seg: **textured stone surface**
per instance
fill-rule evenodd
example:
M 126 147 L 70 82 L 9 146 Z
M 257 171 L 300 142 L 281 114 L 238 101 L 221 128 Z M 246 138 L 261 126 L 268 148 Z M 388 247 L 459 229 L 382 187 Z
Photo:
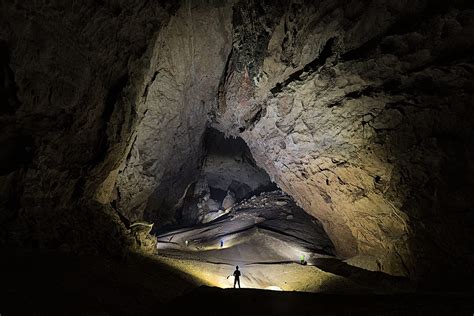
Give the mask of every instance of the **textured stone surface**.
M 119 163 L 125 153 L 136 122 L 136 95 L 150 56 L 148 46 L 154 42 L 155 34 L 168 20 L 175 7 L 164 2 L 157 2 L 152 6 L 144 7 L 142 1 L 112 2 L 102 3 L 90 1 L 76 3 L 12 1 L 0 3 L 0 50 L 2 75 L 0 123 L 1 162 L 0 242 L 13 245 L 52 248 L 60 247 L 78 251 L 99 249 L 113 252 L 125 244 L 120 242 L 122 234 L 128 233 L 112 208 L 91 203 L 79 203 L 81 199 L 88 201 L 95 195 L 98 186 Z M 100 189 L 98 195 L 98 200 L 106 200 L 107 193 Z
M 249 72 L 247 67 L 229 67 L 214 121 L 216 127 L 230 134 L 239 135 L 246 140 L 258 164 L 264 167 L 270 176 L 306 210 L 321 220 L 340 254 L 347 257 L 361 254 L 372 255 L 379 269 L 389 273 L 415 277 L 442 267 L 452 269 L 457 265 L 467 267 L 473 250 L 466 242 L 472 239 L 469 230 L 472 225 L 472 164 L 469 157 L 473 150 L 472 61 L 473 12 L 459 4 L 458 9 L 430 2 L 401 3 L 393 1 L 339 4 L 333 1 L 323 1 L 314 6 L 304 6 L 299 2 L 289 5 L 282 16 L 273 15 L 273 29 L 259 27 L 259 21 L 241 26 L 243 32 L 257 32 L 269 39 L 263 63 Z M 253 56 L 252 48 L 234 46 L 232 56 L 247 56 Z M 243 15 L 251 14 L 253 8 L 241 8 Z M 240 35 L 234 34 L 234 43 Z M 250 57 L 246 61 L 249 66 L 252 61 Z
M 169 23 L 160 33 L 155 45 L 147 76 L 146 83 L 139 107 L 140 123 L 137 127 L 131 151 L 117 177 L 117 203 L 120 209 L 133 219 L 145 218 L 161 224 L 173 218 L 174 212 L 190 183 L 197 179 L 203 154 L 203 146 L 202 142 L 206 126 L 208 112 L 217 95 L 217 89 L 231 46 L 231 7 L 194 5 L 190 1 L 180 7 Z

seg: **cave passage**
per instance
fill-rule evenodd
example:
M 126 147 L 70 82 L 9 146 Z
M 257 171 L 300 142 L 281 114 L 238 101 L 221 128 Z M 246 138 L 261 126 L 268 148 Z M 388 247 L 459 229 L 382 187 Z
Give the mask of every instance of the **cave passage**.
M 211 127 L 205 134 L 205 155 L 198 181 L 191 186 L 186 195 L 182 208 L 178 210 L 175 225 L 162 227 L 157 233 L 157 255 L 171 260 L 177 269 L 184 269 L 179 263 L 185 261 L 193 262 L 184 272 L 206 279 L 209 284 L 225 288 L 233 285 L 233 279 L 228 276 L 234 266 L 239 265 L 243 271 L 242 286 L 254 288 L 287 290 L 302 289 L 310 280 L 305 281 L 305 270 L 295 266 L 299 264 L 313 266 L 316 258 L 333 258 L 335 253 L 334 247 L 319 221 L 299 208 L 290 196 L 281 191 L 270 179 L 264 170 L 257 167 L 248 147 L 242 139 L 229 137 Z
M 201 170 L 196 181 L 189 186 L 182 205 L 176 212 L 176 220 L 179 225 L 187 225 L 199 223 L 206 223 L 223 215 L 236 203 L 262 192 L 276 190 L 277 186 L 271 181 L 267 173 L 257 166 L 248 147 L 241 138 L 226 137 L 222 132 L 212 128 L 207 128 L 204 138 L 204 155 Z

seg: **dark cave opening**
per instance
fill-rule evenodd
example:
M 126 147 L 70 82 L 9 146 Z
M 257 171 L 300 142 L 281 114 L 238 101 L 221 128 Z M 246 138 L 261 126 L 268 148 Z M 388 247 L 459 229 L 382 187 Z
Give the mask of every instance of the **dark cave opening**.
M 210 194 L 210 198 L 217 201 L 223 201 L 227 194 L 228 193 L 224 190 L 218 188 L 210 187 L 209 188 Z
M 201 223 L 212 218 L 216 218 L 224 214 L 225 210 L 244 200 L 261 193 L 273 191 L 278 189 L 265 171 L 257 166 L 247 145 L 240 137 L 226 137 L 222 132 L 210 127 L 206 131 L 204 138 L 204 156 L 198 180 L 192 184 L 186 193 L 182 206 L 176 212 L 177 225 L 189 225 Z

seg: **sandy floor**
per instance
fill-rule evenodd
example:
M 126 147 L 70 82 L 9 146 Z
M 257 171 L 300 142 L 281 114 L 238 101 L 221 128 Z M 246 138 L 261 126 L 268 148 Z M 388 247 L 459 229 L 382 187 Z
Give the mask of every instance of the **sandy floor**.
M 239 267 L 242 274 L 240 281 L 242 288 L 269 289 L 274 290 L 295 291 L 318 292 L 359 293 L 363 292 L 367 293 L 373 291 L 370 287 L 359 285 L 347 278 L 330 273 L 324 271 L 315 266 L 306 266 L 296 263 L 240 263 Z M 201 285 L 214 286 L 222 288 L 232 288 L 234 281 L 232 274 L 235 269 L 234 264 L 226 263 L 214 263 L 202 260 L 191 259 L 161 255 L 156 257 L 160 262 L 192 276 L 199 281 Z
M 325 261 L 339 276 L 313 266 L 302 266 L 295 263 L 283 264 L 243 264 L 242 289 L 222 289 L 215 287 L 198 287 L 203 284 L 231 287 L 233 282 L 224 277 L 233 271 L 233 264 L 211 263 L 195 259 L 185 259 L 162 255 L 150 257 L 132 255 L 125 259 L 115 259 L 93 256 L 83 256 L 54 252 L 28 252 L 0 249 L 3 258 L 0 262 L 0 314 L 5 315 L 243 315 L 458 315 L 471 315 L 474 310 L 474 296 L 470 294 L 424 294 L 416 293 L 383 295 L 367 293 L 367 288 L 373 288 L 374 284 L 366 281 L 375 278 L 360 271 L 354 271 L 342 263 L 326 257 Z M 270 283 L 288 291 L 269 291 L 247 288 L 251 284 L 262 286 Z M 326 294 L 292 291 L 296 289 L 304 291 L 319 291 Z
M 287 202 L 283 205 L 277 205 L 282 197 L 268 196 L 265 203 L 254 201 L 251 208 L 241 206 L 215 221 L 190 227 L 175 228 L 161 233 L 158 237 L 157 254 L 156 260 L 195 279 L 202 285 L 231 288 L 234 281 L 232 274 L 238 264 L 242 273 L 241 286 L 246 288 L 279 290 L 288 291 L 355 293 L 383 293 L 393 291 L 393 283 L 389 276 L 350 266 L 332 255 L 330 242 L 323 229 L 303 211 Z M 303 257 L 307 265 L 300 264 Z M 387 287 L 382 283 L 388 278 Z

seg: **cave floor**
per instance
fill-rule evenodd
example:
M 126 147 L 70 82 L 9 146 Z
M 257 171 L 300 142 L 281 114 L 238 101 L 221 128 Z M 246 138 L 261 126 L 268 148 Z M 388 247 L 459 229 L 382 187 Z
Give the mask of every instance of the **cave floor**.
M 293 291 L 272 291 L 256 289 L 223 289 L 216 287 L 199 286 L 203 281 L 184 271 L 170 268 L 170 261 L 183 260 L 164 256 L 144 256 L 131 254 L 124 258 L 107 258 L 100 256 L 75 255 L 68 253 L 9 250 L 1 249 L 2 257 L 0 264 L 0 315 L 194 315 L 293 315 L 297 314 L 314 315 L 471 315 L 474 310 L 474 296 L 470 294 L 450 294 L 446 293 L 430 294 L 413 293 L 393 294 L 378 294 L 363 292 L 342 294 L 335 291 L 331 294 L 313 293 Z M 280 268 L 302 269 L 307 272 L 316 267 L 293 264 L 282 264 Z M 333 291 L 349 283 L 333 282 Z M 189 264 L 199 264 L 197 260 L 185 260 Z M 242 286 L 245 286 L 246 279 L 242 278 Z M 269 270 L 269 265 L 261 267 Z M 338 265 L 332 262 L 333 267 Z
M 40 315 L 61 314 L 84 315 L 147 315 L 164 303 L 195 288 L 198 284 L 192 280 L 183 277 L 181 273 L 175 271 L 151 258 L 137 254 L 132 253 L 120 258 L 111 258 L 93 255 L 79 255 L 54 251 L 31 251 L 16 249 L 0 249 L 2 260 L 0 260 L 0 315 Z
M 283 204 L 280 195 L 275 201 L 270 194 L 245 203 L 214 221 L 189 227 L 177 227 L 163 232 L 157 236 L 158 240 L 156 260 L 170 269 L 174 269 L 201 286 L 165 304 L 164 308 L 172 313 L 181 314 L 192 305 L 193 314 L 204 315 L 291 315 L 296 314 L 347 315 L 439 315 L 472 313 L 471 296 L 456 294 L 420 294 L 407 279 L 393 276 L 377 271 L 371 271 L 351 265 L 334 255 L 324 231 L 318 229 L 317 224 L 289 203 Z M 241 268 L 241 289 L 233 289 L 233 272 L 237 264 Z M 306 265 L 299 264 L 302 256 L 307 261 Z
M 224 288 L 233 287 L 233 273 L 235 266 L 239 266 L 242 274 L 241 285 L 246 288 L 265 289 L 273 289 L 287 291 L 354 293 L 396 293 L 409 291 L 409 285 L 406 279 L 394 277 L 380 272 L 373 272 L 350 265 L 335 256 L 330 240 L 318 222 L 292 203 L 288 197 L 276 192 L 270 192 L 243 202 L 235 207 L 225 215 L 213 221 L 192 226 L 178 227 L 162 231 L 157 235 L 157 259 L 162 263 L 193 277 L 202 285 Z M 302 259 L 306 261 L 306 265 L 300 264 Z
M 474 309 L 473 296 L 463 295 L 446 295 L 436 294 L 426 295 L 416 294 L 388 295 L 364 294 L 347 295 L 341 294 L 321 294 L 297 292 L 283 292 L 252 289 L 222 289 L 207 287 L 200 288 L 167 304 L 164 309 L 175 315 L 188 315 L 191 306 L 192 315 L 295 315 L 440 315 L 472 315 Z
M 223 288 L 232 288 L 234 280 L 231 276 L 237 264 L 242 274 L 241 283 L 242 288 L 265 289 L 270 289 L 282 291 L 297 291 L 321 293 L 370 294 L 381 294 L 410 293 L 414 290 L 408 279 L 393 276 L 380 272 L 370 271 L 353 266 L 336 257 L 314 253 L 306 253 L 307 264 L 303 265 L 297 261 L 299 256 L 287 257 L 274 249 L 282 246 L 281 241 L 255 230 L 251 231 L 239 242 L 226 247 L 202 250 L 172 249 L 161 248 L 156 256 L 156 260 L 172 269 L 180 271 L 191 278 L 200 285 Z M 291 249 L 292 243 L 283 245 Z
M 0 315 L 44 315 L 57 314 L 80 315 L 174 315 L 189 314 L 191 307 L 193 315 L 282 315 L 307 314 L 338 315 L 434 315 L 471 315 L 474 310 L 474 296 L 470 293 L 422 293 L 415 291 L 406 279 L 355 267 L 333 255 L 330 242 L 316 222 L 287 204 L 280 195 L 273 201 L 256 200 L 250 208 L 247 201 L 237 212 L 231 212 L 211 222 L 196 226 L 175 228 L 158 235 L 157 253 L 150 255 L 126 253 L 119 257 L 81 255 L 64 252 L 10 249 L 0 249 L 3 258 L 0 262 Z M 237 264 L 241 268 L 241 289 L 233 289 L 233 272 Z M 300 264 L 301 255 L 307 260 L 307 265 Z M 276 204 L 283 207 L 275 211 Z

